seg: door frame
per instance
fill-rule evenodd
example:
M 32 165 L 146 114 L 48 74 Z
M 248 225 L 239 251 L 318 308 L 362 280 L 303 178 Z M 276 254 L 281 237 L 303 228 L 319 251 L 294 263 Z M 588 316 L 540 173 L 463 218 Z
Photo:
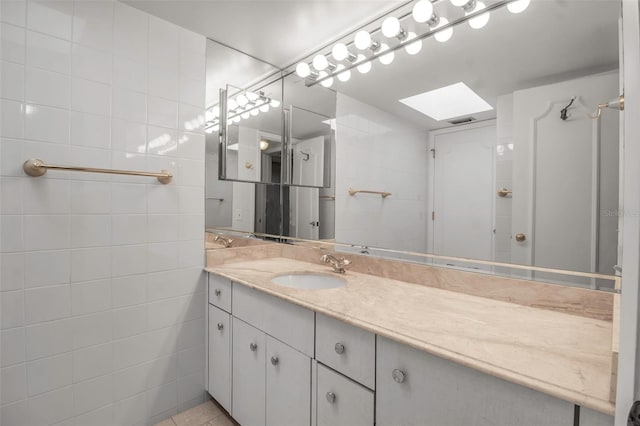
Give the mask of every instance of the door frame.
M 435 150 L 435 138 L 437 136 L 488 127 L 497 125 L 497 119 L 489 119 L 481 121 L 450 127 L 432 130 L 428 134 L 427 177 L 426 208 L 427 215 L 426 244 L 428 253 L 434 253 L 434 221 L 431 217 L 431 212 L 434 212 L 435 198 L 435 159 L 431 150 Z M 492 226 L 495 230 L 495 202 L 492 214 Z M 491 243 L 491 249 L 493 255 L 495 252 L 495 235 Z M 496 179 L 494 166 L 493 171 L 492 179 L 494 186 Z M 494 164 L 495 162 L 495 153 L 494 155 Z
M 640 114 L 640 5 L 638 0 L 622 0 L 622 35 L 623 61 L 621 69 L 625 95 L 625 107 L 623 129 L 623 138 L 624 150 L 622 179 L 624 207 L 624 226 L 621 234 L 623 241 L 621 294 L 620 301 L 620 315 L 619 356 L 617 380 L 615 426 L 627 426 L 627 417 L 633 401 L 640 399 L 640 349 L 638 345 L 640 288 L 640 168 L 636 160 L 640 157 L 640 122 L 637 118 Z

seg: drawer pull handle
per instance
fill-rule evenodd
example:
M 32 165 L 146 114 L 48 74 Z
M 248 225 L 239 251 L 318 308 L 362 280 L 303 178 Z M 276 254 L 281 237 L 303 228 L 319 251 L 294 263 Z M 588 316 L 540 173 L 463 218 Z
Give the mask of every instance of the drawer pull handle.
M 345 351 L 345 346 L 341 343 L 336 343 L 334 347 L 336 353 L 340 355 L 344 353 Z
M 217 329 L 219 330 L 223 330 L 224 326 L 223 323 L 218 323 L 217 325 Z
M 271 359 L 271 363 L 274 367 L 275 366 L 279 364 L 279 358 L 276 356 L 272 356 Z
M 398 383 L 402 383 L 405 381 L 406 377 L 406 376 L 405 372 L 399 369 L 394 369 L 392 373 L 393 380 Z
M 336 399 L 336 395 L 332 392 L 327 392 L 326 394 L 326 398 L 328 402 L 332 404 L 334 403 Z
M 219 289 L 215 289 L 214 292 L 215 296 L 220 296 L 221 294 L 221 290 Z
M 257 349 L 257 344 L 252 342 L 253 343 L 250 343 L 249 347 L 251 351 L 256 351 Z

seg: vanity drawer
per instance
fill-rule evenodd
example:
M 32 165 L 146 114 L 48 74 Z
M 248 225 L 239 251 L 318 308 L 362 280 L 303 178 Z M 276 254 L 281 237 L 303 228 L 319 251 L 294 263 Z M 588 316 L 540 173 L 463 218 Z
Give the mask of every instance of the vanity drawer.
M 363 384 L 371 389 L 375 389 L 375 334 L 327 316 L 317 313 L 316 320 L 316 359 L 326 365 Z
M 228 312 L 231 312 L 232 302 L 231 304 L 232 297 L 231 293 L 232 285 L 231 280 L 215 274 L 209 273 L 209 303 L 214 305 Z
M 318 363 L 317 368 L 317 426 L 362 426 L 366 425 L 373 426 L 374 422 L 374 393 L 370 390 L 332 370 Z
M 314 357 L 314 312 L 310 310 L 277 298 L 246 286 L 236 283 L 234 286 L 232 304 L 233 316 L 237 317 L 305 354 L 312 358 Z

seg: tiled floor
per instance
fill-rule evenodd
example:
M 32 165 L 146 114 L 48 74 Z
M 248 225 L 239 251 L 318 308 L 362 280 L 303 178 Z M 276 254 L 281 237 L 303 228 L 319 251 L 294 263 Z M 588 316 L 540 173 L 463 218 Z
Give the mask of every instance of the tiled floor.
M 238 426 L 218 404 L 211 400 L 173 416 L 154 426 Z

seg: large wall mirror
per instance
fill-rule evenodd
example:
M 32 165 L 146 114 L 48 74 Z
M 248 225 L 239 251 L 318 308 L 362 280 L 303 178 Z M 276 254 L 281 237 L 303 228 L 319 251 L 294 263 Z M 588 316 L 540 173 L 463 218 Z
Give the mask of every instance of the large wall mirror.
M 353 67 L 346 83 L 335 79 L 329 89 L 292 74 L 284 79 L 283 102 L 317 114 L 308 117 L 324 125 L 333 136 L 329 174 L 335 175 L 326 189 L 277 187 L 282 208 L 278 211 L 279 235 L 330 240 L 351 245 L 357 253 L 379 248 L 614 275 L 618 264 L 621 200 L 619 194 L 620 159 L 619 112 L 606 109 L 598 119 L 590 118 L 599 104 L 619 97 L 619 54 L 618 37 L 619 1 L 576 1 L 533 1 L 525 12 L 515 15 L 503 8 L 492 11 L 488 24 L 477 30 L 466 24 L 455 26 L 452 37 L 445 42 L 426 37 L 416 55 L 398 49 L 389 65 L 376 59 L 366 74 Z M 449 2 L 435 2 L 435 10 L 452 18 L 461 14 Z M 334 94 L 333 108 L 322 109 L 319 92 Z M 251 204 L 267 222 L 270 209 L 257 205 L 255 192 Z M 244 228 L 230 222 L 221 227 L 258 232 L 255 223 Z M 287 86 L 293 87 L 302 101 L 287 102 Z M 405 30 L 418 32 L 415 22 L 410 19 L 401 21 Z M 314 125 L 308 124 L 309 134 L 300 134 L 299 140 L 314 140 Z M 592 280 L 573 278 L 571 284 L 594 286 Z M 442 263 L 456 267 L 464 265 L 448 260 Z M 350 39 L 342 40 L 357 54 Z M 331 54 L 331 45 L 317 53 Z M 284 154 L 306 159 L 296 151 Z M 533 278 L 547 279 L 543 273 L 537 273 Z M 315 101 L 314 108 L 303 104 Z

